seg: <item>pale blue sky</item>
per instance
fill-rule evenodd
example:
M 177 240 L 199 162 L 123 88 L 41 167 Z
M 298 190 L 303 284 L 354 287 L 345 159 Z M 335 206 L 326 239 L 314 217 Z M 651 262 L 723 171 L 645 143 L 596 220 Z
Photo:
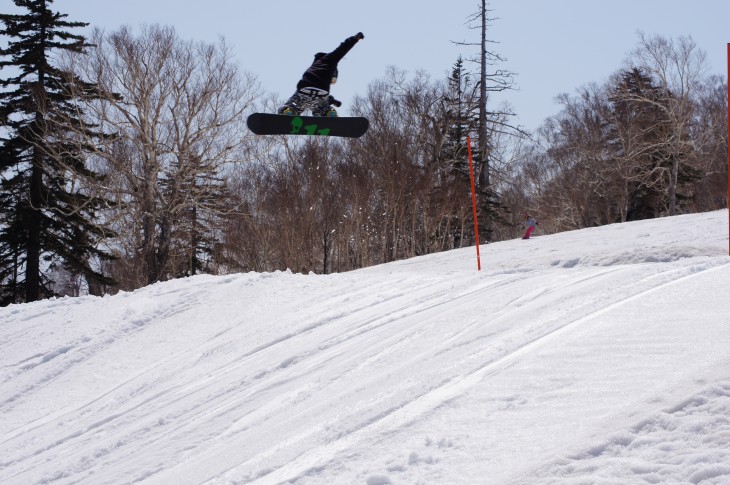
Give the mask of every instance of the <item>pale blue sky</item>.
M 466 57 L 478 54 L 476 48 L 455 45 L 451 41 L 478 41 L 479 31 L 467 28 L 466 21 L 478 8 L 478 0 L 373 0 L 321 2 L 307 2 L 288 0 L 208 0 L 204 2 L 187 0 L 126 0 L 111 7 L 109 2 L 97 0 L 56 0 L 53 7 L 75 20 L 112 30 L 124 24 L 136 27 L 143 23 L 173 25 L 182 38 L 213 41 L 221 34 L 233 48 L 242 68 L 257 75 L 263 88 L 284 98 L 290 95 L 301 74 L 308 66 L 315 52 L 332 50 L 346 37 L 362 31 L 366 36 L 340 64 L 340 79 L 331 92 L 345 103 L 342 110 L 346 115 L 349 103 L 355 95 L 364 95 L 370 82 L 384 76 L 387 66 L 394 65 L 411 72 L 422 68 L 434 78 L 446 77 L 460 54 Z M 559 93 L 572 91 L 590 82 L 602 82 L 620 67 L 627 54 L 637 46 L 637 31 L 669 37 L 690 36 L 707 53 L 710 72 L 727 76 L 727 44 L 730 40 L 730 2 L 722 0 L 493 0 L 488 3 L 493 20 L 488 37 L 497 42 L 491 48 L 508 59 L 503 67 L 517 73 L 516 82 L 520 90 L 504 93 L 501 97 L 511 103 L 522 125 L 532 130 L 560 109 L 553 100 Z

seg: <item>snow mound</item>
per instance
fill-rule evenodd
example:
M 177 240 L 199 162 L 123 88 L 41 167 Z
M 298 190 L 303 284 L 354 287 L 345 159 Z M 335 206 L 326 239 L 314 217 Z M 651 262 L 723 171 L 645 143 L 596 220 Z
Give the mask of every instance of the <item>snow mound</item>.
M 443 483 L 730 483 L 730 298 L 727 211 L 722 211 L 603 227 L 481 246 L 482 271 L 476 271 L 474 247 L 324 277 L 280 272 L 184 278 L 105 298 L 66 298 L 0 308 L 0 484 L 56 484 L 352 484 L 371 485 Z

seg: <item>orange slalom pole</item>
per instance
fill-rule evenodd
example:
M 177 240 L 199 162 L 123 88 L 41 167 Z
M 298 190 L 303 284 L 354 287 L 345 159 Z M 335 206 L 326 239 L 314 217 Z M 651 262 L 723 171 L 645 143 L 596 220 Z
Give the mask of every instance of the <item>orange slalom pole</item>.
M 478 271 L 481 270 L 479 241 L 478 226 L 477 211 L 474 176 L 471 145 L 470 137 L 467 135 L 466 142 L 467 140 L 467 147 L 471 188 L 473 212 L 475 236 L 476 245 L 477 265 Z

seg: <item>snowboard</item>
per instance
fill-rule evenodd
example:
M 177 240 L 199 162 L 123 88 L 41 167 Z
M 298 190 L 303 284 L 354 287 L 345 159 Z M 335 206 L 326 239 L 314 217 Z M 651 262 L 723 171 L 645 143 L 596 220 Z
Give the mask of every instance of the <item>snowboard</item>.
M 302 135 L 348 137 L 356 138 L 361 136 L 367 131 L 369 124 L 368 119 L 361 117 L 331 117 L 297 116 L 263 113 L 255 113 L 248 116 L 247 123 L 250 130 L 257 135 Z

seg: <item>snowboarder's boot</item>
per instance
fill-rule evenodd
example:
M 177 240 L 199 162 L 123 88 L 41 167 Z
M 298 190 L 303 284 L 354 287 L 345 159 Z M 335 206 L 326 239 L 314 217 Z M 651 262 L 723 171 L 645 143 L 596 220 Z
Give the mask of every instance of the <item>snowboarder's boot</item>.
M 288 106 L 284 106 L 278 110 L 278 114 L 288 115 L 289 116 L 294 116 L 298 114 L 296 112 L 292 107 Z

